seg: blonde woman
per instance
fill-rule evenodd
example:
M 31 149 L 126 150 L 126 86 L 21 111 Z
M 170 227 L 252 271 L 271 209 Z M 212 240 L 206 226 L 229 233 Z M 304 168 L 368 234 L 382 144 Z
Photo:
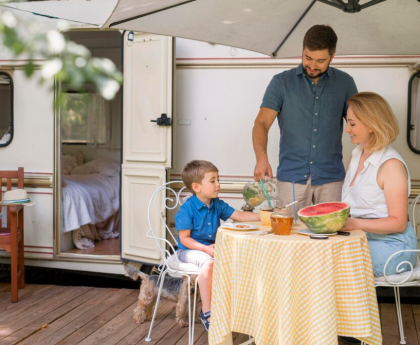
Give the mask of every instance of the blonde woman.
M 385 263 L 391 255 L 400 250 L 417 249 L 418 245 L 417 239 L 411 223 L 407 222 L 408 204 L 408 196 L 410 192 L 410 177 L 406 164 L 400 155 L 389 145 L 395 140 L 399 132 L 398 124 L 392 110 L 386 100 L 379 95 L 371 92 L 364 92 L 353 95 L 348 101 L 347 122 L 345 131 L 349 133 L 352 143 L 359 145 L 353 150 L 342 191 L 342 200 L 351 205 L 351 216 L 342 230 L 361 229 L 365 231 L 368 239 L 372 260 L 374 275 L 383 276 Z M 409 261 L 414 265 L 416 261 L 416 253 L 400 253 L 388 264 L 386 274 L 395 274 L 398 264 L 403 261 Z

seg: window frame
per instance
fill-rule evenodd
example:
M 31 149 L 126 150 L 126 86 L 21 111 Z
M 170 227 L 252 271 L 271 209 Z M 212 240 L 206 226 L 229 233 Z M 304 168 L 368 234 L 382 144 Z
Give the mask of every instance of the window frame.
M 105 142 L 101 143 L 96 142 L 96 140 L 92 143 L 91 139 L 90 141 L 89 122 L 90 120 L 88 112 L 87 114 L 86 121 L 86 125 L 88 129 L 87 137 L 86 140 L 63 140 L 63 135 L 61 138 L 61 145 L 83 145 L 88 146 L 92 145 L 100 147 L 107 147 L 110 145 L 111 137 L 110 139 L 111 123 L 110 114 L 106 114 L 109 116 L 105 116 L 105 123 L 106 121 L 105 130 Z M 81 95 L 85 94 L 89 96 L 97 96 L 102 99 L 102 98 L 98 92 L 96 92 L 92 85 L 85 85 L 85 88 L 82 90 L 74 90 L 70 88 L 64 90 L 64 94 L 70 94 Z M 62 111 L 60 108 L 60 117 L 61 127 L 63 124 L 62 115 Z M 104 104 L 109 107 L 109 104 L 107 104 L 107 100 L 103 99 L 105 103 Z
M 416 131 L 414 132 L 420 131 L 420 128 L 416 128 L 416 124 L 413 125 L 411 121 L 412 121 L 412 94 L 413 82 L 418 78 L 420 79 L 420 71 L 418 71 L 412 75 L 409 80 L 408 89 L 408 100 L 407 121 L 407 133 L 406 140 L 407 138 L 407 143 L 411 151 L 417 154 L 420 154 L 420 149 L 415 148 L 412 143 L 411 141 L 411 137 L 412 131 Z M 416 105 L 420 107 L 420 104 Z M 418 82 L 420 86 L 420 81 Z
M 11 104 L 10 109 L 11 113 L 10 124 L 10 132 L 11 136 L 9 141 L 7 143 L 1 144 L 0 142 L 0 148 L 6 147 L 12 143 L 14 136 L 14 85 L 12 77 L 9 73 L 0 70 L 0 75 L 5 75 L 9 78 L 10 82 L 11 92 Z

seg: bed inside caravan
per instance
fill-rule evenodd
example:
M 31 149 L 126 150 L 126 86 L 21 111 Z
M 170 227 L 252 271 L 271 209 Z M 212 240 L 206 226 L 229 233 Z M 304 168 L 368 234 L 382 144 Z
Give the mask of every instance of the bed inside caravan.
M 60 253 L 67 253 L 97 255 L 120 255 L 120 200 L 121 136 L 121 90 L 113 100 L 108 101 L 101 97 L 91 85 L 85 85 L 82 92 L 72 90 L 70 86 L 64 88 L 65 94 L 60 105 L 60 125 L 61 145 L 60 149 L 61 185 L 60 229 Z M 73 41 L 84 45 L 90 50 L 93 56 L 110 59 L 121 71 L 121 33 L 117 31 L 75 31 L 66 33 L 67 37 Z

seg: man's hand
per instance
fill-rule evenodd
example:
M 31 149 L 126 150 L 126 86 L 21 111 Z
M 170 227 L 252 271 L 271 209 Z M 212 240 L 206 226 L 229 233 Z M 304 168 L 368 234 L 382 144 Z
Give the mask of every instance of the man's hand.
M 260 177 L 264 182 L 266 176 L 268 176 L 271 180 L 273 177 L 272 170 L 271 166 L 267 160 L 262 160 L 258 162 L 257 163 L 254 170 L 254 180 L 258 182 Z
M 268 133 L 269 130 L 277 116 L 277 112 L 271 109 L 267 108 L 261 108 L 257 117 L 255 121 L 252 134 L 254 150 L 256 157 L 257 162 L 254 171 L 254 179 L 257 181 L 261 178 L 264 181 L 267 174 L 271 180 L 273 176 L 271 167 L 268 161 L 267 153 Z
M 206 248 L 205 252 L 211 256 L 212 257 L 214 257 L 214 252 L 215 244 L 210 245 L 206 246 Z

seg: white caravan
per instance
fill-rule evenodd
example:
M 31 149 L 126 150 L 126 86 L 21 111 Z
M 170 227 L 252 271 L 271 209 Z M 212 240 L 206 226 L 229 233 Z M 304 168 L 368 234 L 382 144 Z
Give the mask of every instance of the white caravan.
M 162 260 L 152 240 L 146 238 L 148 201 L 154 190 L 165 182 L 179 180 L 183 165 L 194 158 L 212 161 L 219 169 L 222 186 L 220 197 L 237 209 L 244 204 L 241 191 L 245 183 L 252 180 L 255 161 L 250 134 L 265 90 L 273 75 L 298 65 L 301 58 L 273 60 L 264 55 L 231 47 L 143 33 L 114 30 L 102 30 L 82 25 L 76 25 L 65 34 L 71 39 L 88 47 L 94 56 L 110 58 L 124 72 L 124 86 L 113 101 L 106 102 L 86 85 L 87 93 L 67 92 L 65 101 L 60 109 L 54 110 L 54 93 L 60 85 L 38 85 L 37 78 L 25 79 L 22 66 L 26 61 L 0 57 L 0 161 L 2 170 L 25 169 L 25 186 L 36 205 L 25 210 L 25 265 L 119 274 L 123 273 L 123 260 L 157 264 Z M 412 78 L 420 61 L 420 55 L 364 57 L 337 56 L 332 65 L 350 74 L 355 80 L 359 91 L 374 91 L 385 97 L 393 108 L 400 124 L 400 135 L 393 145 L 406 161 L 412 178 L 411 197 L 420 193 L 420 98 L 419 77 Z M 270 132 L 268 153 L 273 169 L 278 163 L 279 131 L 274 127 Z M 347 134 L 343 132 L 344 162 L 346 166 L 353 148 Z M 408 87 L 412 79 L 411 120 L 407 125 Z M 159 126 L 156 121 L 163 113 L 172 120 L 172 126 Z M 167 215 L 167 222 L 173 227 L 174 211 Z M 8 254 L 2 251 L 1 262 L 8 262 Z M 163 233 L 164 229 L 156 218 L 154 225 Z M 37 76 L 43 61 L 36 60 Z

